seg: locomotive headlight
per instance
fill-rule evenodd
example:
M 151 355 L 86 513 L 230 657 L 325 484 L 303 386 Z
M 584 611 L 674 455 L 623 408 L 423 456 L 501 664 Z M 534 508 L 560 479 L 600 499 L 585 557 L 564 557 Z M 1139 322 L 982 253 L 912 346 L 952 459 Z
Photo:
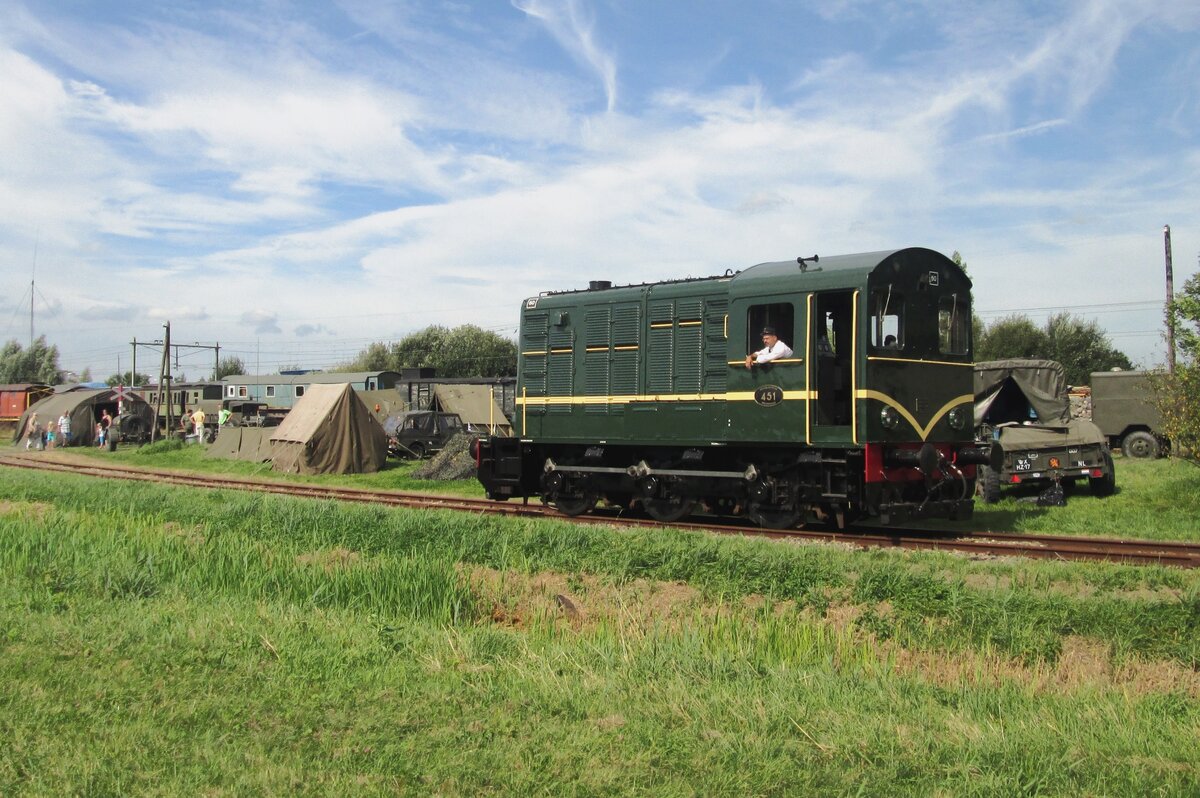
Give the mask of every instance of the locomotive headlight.
M 956 430 L 963 430 L 966 425 L 966 411 L 960 407 L 955 407 L 949 411 L 947 418 L 950 427 Z
M 889 430 L 893 430 L 898 427 L 900 419 L 899 415 L 895 409 L 889 406 L 885 406 L 880 413 L 880 420 L 883 427 Z

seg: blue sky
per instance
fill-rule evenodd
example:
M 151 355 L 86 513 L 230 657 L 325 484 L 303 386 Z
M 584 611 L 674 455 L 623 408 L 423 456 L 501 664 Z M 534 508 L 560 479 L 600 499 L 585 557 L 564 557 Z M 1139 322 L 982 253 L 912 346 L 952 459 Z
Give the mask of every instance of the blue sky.
M 1116 345 L 1144 367 L 1162 362 L 1163 224 L 1171 225 L 1177 288 L 1197 269 L 1200 235 L 1200 4 L 1171 2 L 738 2 L 611 0 L 479 2 L 20 2 L 0 2 L 0 338 L 28 342 L 31 280 L 36 333 L 60 348 L 62 366 L 102 377 L 129 366 L 132 340 L 159 339 L 169 319 L 175 342 L 214 344 L 264 373 L 283 366 L 332 367 L 375 341 L 391 341 L 430 324 L 472 323 L 510 336 L 524 297 L 605 278 L 620 283 L 706 275 L 803 254 L 831 255 L 917 245 L 963 254 L 975 283 L 976 309 L 987 322 L 1020 311 L 1039 322 L 1062 309 L 1101 324 Z M 211 367 L 211 352 L 185 353 L 176 372 L 196 377 Z

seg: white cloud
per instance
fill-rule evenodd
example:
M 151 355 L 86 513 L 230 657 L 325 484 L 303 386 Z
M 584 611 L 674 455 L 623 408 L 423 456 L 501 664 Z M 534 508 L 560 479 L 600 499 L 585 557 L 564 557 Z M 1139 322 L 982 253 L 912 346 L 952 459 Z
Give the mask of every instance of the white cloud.
M 615 60 L 599 46 L 595 39 L 593 24 L 585 4 L 577 0 L 566 0 L 562 2 L 548 2 L 544 0 L 511 0 L 514 7 L 543 23 L 551 34 L 570 55 L 597 73 L 604 85 L 607 111 L 613 111 L 617 101 L 616 67 Z

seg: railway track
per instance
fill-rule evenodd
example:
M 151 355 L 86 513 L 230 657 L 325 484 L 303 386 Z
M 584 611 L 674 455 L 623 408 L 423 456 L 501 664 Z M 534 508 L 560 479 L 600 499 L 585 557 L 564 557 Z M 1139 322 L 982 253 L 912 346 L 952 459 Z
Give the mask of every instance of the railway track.
M 780 540 L 839 543 L 864 548 L 893 547 L 914 550 L 938 550 L 984 557 L 1012 556 L 1065 560 L 1097 560 L 1131 564 L 1200 567 L 1200 544 L 1179 542 L 1034 534 L 945 532 L 895 528 L 802 529 L 783 531 L 728 525 L 715 519 L 675 523 L 673 527 L 717 534 L 762 537 Z M 532 518 L 549 517 L 559 521 L 628 527 L 647 526 L 662 527 L 659 522 L 611 511 L 574 518 L 566 517 L 543 505 L 397 491 L 374 490 L 230 477 L 218 475 L 132 467 L 119 464 L 92 462 L 85 458 L 58 455 L 14 453 L 0 456 L 1 466 L 59 472 L 99 478 L 132 480 L 181 485 L 192 488 L 253 491 L 300 497 L 375 504 L 414 509 L 441 509 Z

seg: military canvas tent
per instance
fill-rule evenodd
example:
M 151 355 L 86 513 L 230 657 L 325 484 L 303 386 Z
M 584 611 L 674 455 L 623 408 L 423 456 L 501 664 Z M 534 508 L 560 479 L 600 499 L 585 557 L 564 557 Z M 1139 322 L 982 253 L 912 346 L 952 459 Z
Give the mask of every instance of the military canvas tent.
M 975 423 L 977 427 L 983 423 L 993 405 L 998 408 L 1007 401 L 1021 402 L 1022 398 L 1017 395 L 1018 390 L 1037 418 L 1022 419 L 1049 425 L 1059 424 L 1064 425 L 1070 421 L 1070 407 L 1064 370 L 1058 362 L 1050 360 L 1024 359 L 1011 359 L 974 363 Z
M 31 417 L 36 413 L 38 423 L 47 424 L 55 423 L 64 412 L 69 416 L 71 429 L 71 446 L 93 446 L 97 444 L 95 426 L 106 408 L 112 416 L 117 417 L 118 401 L 112 389 L 82 390 L 78 389 L 51 395 L 29 407 L 22 415 L 14 433 L 14 443 L 18 442 L 22 437 Z M 130 395 L 121 402 L 121 408 L 129 418 L 121 425 L 126 430 L 136 428 L 143 432 L 150 431 L 154 418 L 154 411 L 145 401 L 135 395 Z
M 489 386 L 466 384 L 437 384 L 434 389 L 434 398 L 430 409 L 457 414 L 463 423 L 481 431 L 485 430 L 490 434 L 504 436 L 512 436 L 512 430 L 507 418 L 493 397 Z
M 231 426 L 220 427 L 217 437 L 213 443 L 204 450 L 204 456 L 222 459 L 233 459 L 258 463 L 264 463 L 272 460 L 273 452 L 270 436 L 276 431 L 272 428 Z
M 367 473 L 379 470 L 386 461 L 387 440 L 382 427 L 348 383 L 336 384 L 313 384 L 297 402 L 280 425 L 271 431 L 272 456 L 273 468 L 278 471 L 309 474 L 338 473 Z

